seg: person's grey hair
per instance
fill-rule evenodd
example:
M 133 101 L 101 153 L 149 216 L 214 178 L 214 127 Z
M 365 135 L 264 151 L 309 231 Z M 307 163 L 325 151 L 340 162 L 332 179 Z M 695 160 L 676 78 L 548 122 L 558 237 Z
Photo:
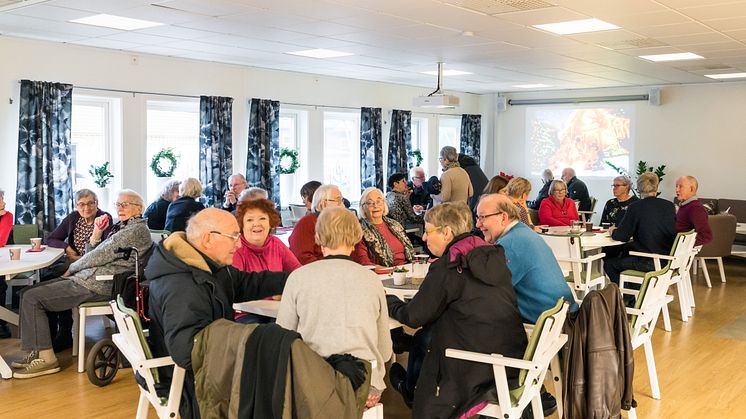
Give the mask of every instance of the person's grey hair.
M 201 197 L 203 188 L 202 185 L 198 179 L 189 177 L 185 179 L 181 184 L 179 188 L 180 195 L 183 196 L 190 197 L 195 199 Z
M 694 176 L 686 175 L 682 177 L 686 178 L 689 182 L 690 182 L 693 188 L 693 192 L 696 194 L 698 190 L 698 183 L 697 179 Z
M 619 182 L 623 183 L 626 187 L 628 192 L 630 191 L 632 187 L 632 183 L 631 179 L 627 176 L 621 175 L 622 176 L 618 176 L 613 179 L 613 182 Z
M 383 200 L 384 209 L 383 214 L 385 216 L 389 214 L 389 209 L 387 201 L 382 191 L 375 187 L 368 187 L 362 192 L 359 203 L 359 208 L 358 212 L 360 219 L 370 220 L 370 212 L 367 207 L 366 203 L 369 199 L 370 195 L 375 192 L 378 192 Z
M 655 195 L 658 189 L 659 180 L 657 175 L 651 172 L 647 172 L 640 175 L 637 179 L 636 184 L 636 188 L 638 193 L 648 195 Z
M 352 212 L 343 207 L 330 207 L 321 212 L 317 219 L 315 227 L 315 242 L 320 246 L 331 249 L 337 249 L 341 247 L 354 247 L 362 238 L 362 231 L 360 223 Z
M 238 201 L 242 201 L 246 199 L 250 200 L 259 199 L 268 199 L 269 195 L 268 196 L 268 191 L 259 187 L 251 187 L 244 190 L 240 193 L 238 197 Z
M 566 173 L 571 177 L 571 178 L 576 176 L 576 174 L 575 169 L 571 167 L 566 167 L 568 168 L 563 169 L 563 174 Z
M 312 201 L 312 211 L 316 213 L 322 212 L 320 206 L 322 202 L 326 199 L 330 199 L 331 193 L 334 189 L 339 189 L 337 185 L 331 184 L 322 184 L 314 193 Z
M 139 214 L 143 213 L 145 208 L 144 205 L 144 201 L 141 195 L 133 190 L 129 189 L 123 189 L 118 192 L 118 196 L 127 196 L 130 202 L 137 205 L 140 209 Z
M 526 179 L 522 177 L 514 177 L 508 182 L 507 187 L 507 192 L 510 197 L 517 198 L 521 198 L 524 193 L 526 194 L 530 193 L 532 187 L 530 182 Z
M 98 203 L 98 199 L 97 196 L 94 191 L 90 190 L 91 189 L 82 188 L 75 192 L 74 196 L 74 200 L 76 204 L 78 202 L 82 199 L 86 197 L 92 197 L 95 202 Z
M 440 157 L 444 158 L 450 162 L 458 162 L 458 153 L 457 151 L 454 147 L 450 146 L 445 146 L 441 149 L 440 153 Z
M 418 172 L 422 172 L 423 176 L 425 175 L 425 171 L 424 168 L 418 166 L 411 169 L 410 170 L 410 178 L 415 178 Z
M 229 185 L 232 178 L 237 178 L 241 180 L 242 182 L 248 186 L 249 184 L 244 175 L 239 173 L 236 173 L 228 177 Z
M 169 200 L 174 192 L 179 192 L 181 181 L 179 180 L 171 180 L 164 185 L 161 195 L 161 199 L 162 198 L 166 200 Z
M 483 194 L 480 198 L 480 205 L 483 200 L 497 198 L 495 202 L 496 204 L 489 209 L 489 212 L 501 212 L 506 213 L 510 220 L 516 220 L 520 219 L 520 214 L 517 206 L 512 202 L 508 199 L 504 198 L 504 195 L 493 193 L 491 194 Z
M 556 179 L 555 181 L 554 179 L 550 185 L 549 192 L 550 195 L 554 193 L 556 188 L 560 186 L 564 187 L 564 189 L 568 189 L 564 181 L 560 179 Z
M 424 221 L 438 227 L 449 227 L 455 236 L 471 231 L 473 227 L 473 219 L 471 211 L 465 202 L 446 202 L 432 208 L 425 213 Z
M 554 179 L 554 177 L 552 171 L 548 168 L 542 172 L 542 176 L 543 180 L 548 181 L 550 181 Z

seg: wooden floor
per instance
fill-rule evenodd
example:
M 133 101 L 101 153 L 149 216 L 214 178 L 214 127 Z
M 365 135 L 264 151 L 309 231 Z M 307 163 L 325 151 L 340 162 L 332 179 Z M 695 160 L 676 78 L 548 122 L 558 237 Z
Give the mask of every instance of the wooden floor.
M 681 322 L 677 302 L 670 304 L 673 332 L 666 333 L 660 320 L 654 335 L 654 349 L 663 400 L 651 399 L 644 354 L 641 348 L 635 353 L 636 369 L 634 384 L 638 418 L 746 418 L 746 291 L 746 259 L 731 258 L 726 261 L 727 283 L 721 284 L 715 265 L 711 266 L 713 289 L 706 288 L 702 276 L 695 281 L 696 310 L 693 318 L 687 323 Z M 111 385 L 102 388 L 96 387 L 88 382 L 86 375 L 76 373 L 75 359 L 68 351 L 59 358 L 64 371 L 60 373 L 28 380 L 0 380 L 0 418 L 61 418 L 74 417 L 97 418 L 133 418 L 136 410 L 138 394 L 131 370 L 121 370 Z M 394 390 L 384 392 L 383 400 L 386 419 L 402 419 L 410 417 L 410 413 Z M 18 339 L 0 340 L 0 351 L 7 360 L 20 355 Z M 88 348 L 106 333 L 99 320 L 91 319 L 89 329 L 98 335 L 89 337 Z

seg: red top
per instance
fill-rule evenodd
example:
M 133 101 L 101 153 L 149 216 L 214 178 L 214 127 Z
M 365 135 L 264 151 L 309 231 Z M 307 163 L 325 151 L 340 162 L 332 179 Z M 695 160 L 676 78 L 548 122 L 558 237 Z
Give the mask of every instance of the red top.
M 258 247 L 251 244 L 242 236 L 240 237 L 241 243 L 241 247 L 235 252 L 232 265 L 241 271 L 252 272 L 262 271 L 283 272 L 291 272 L 300 267 L 301 265 L 295 256 L 281 240 L 275 236 L 268 236 L 263 246 Z
M 558 204 L 554 197 L 550 196 L 547 198 L 542 200 L 539 209 L 539 220 L 541 225 L 558 226 L 571 226 L 573 221 L 579 221 L 579 216 L 574 201 L 568 198 L 564 198 L 563 204 Z
M 12 213 L 6 211 L 4 215 L 0 216 L 0 248 L 6 245 L 11 232 L 13 227 L 13 217 Z
M 317 218 L 317 214 L 312 213 L 304 216 L 296 223 L 292 232 L 288 239 L 289 243 L 289 248 L 301 264 L 305 265 L 323 258 L 321 248 L 315 242 L 315 225 Z
M 386 223 L 379 224 L 374 224 L 392 251 L 394 258 L 394 265 L 397 266 L 402 265 L 406 263 L 406 259 L 404 251 L 404 246 L 398 238 L 391 232 Z M 361 240 L 356 246 L 352 255 L 352 259 L 362 265 L 376 265 L 369 256 L 369 250 L 365 242 Z
M 678 208 L 676 215 L 676 228 L 677 232 L 686 232 L 694 229 L 697 235 L 695 241 L 695 246 L 703 245 L 712 241 L 713 235 L 709 222 L 707 211 L 701 201 L 696 199 Z

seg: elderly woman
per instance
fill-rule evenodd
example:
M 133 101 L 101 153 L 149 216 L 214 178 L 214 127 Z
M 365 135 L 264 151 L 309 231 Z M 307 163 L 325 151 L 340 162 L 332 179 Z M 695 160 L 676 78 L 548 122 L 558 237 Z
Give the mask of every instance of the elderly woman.
M 389 217 L 395 220 L 401 224 L 423 224 L 422 217 L 414 212 L 413 206 L 410 201 L 409 196 L 410 192 L 407 181 L 406 175 L 402 173 L 395 173 L 389 177 L 388 182 L 389 192 L 385 195 L 389 209 Z
M 315 232 L 315 241 L 322 248 L 323 259 L 302 267 L 290 274 L 284 289 L 276 323 L 287 329 L 298 331 L 303 337 L 304 342 L 322 357 L 328 357 L 334 354 L 350 354 L 363 360 L 375 360 L 377 364 L 371 375 L 371 388 L 366 406 L 371 407 L 377 403 L 384 388 L 385 363 L 392 357 L 392 344 L 389 333 L 389 321 L 386 309 L 385 293 L 381 282 L 373 272 L 352 261 L 349 256 L 362 234 L 360 225 L 351 212 L 344 208 L 326 208 L 318 217 Z
M 413 418 L 446 418 L 459 417 L 483 400 L 484 389 L 492 385 L 494 378 L 490 365 L 459 361 L 445 356 L 446 347 L 485 353 L 497 353 L 510 357 L 522 358 L 527 342 L 503 249 L 472 235 L 472 214 L 466 204 L 442 204 L 425 213 L 425 231 L 423 238 L 431 252 L 440 258 L 432 264 L 417 294 L 407 304 L 391 294 L 387 296 L 389 315 L 409 327 L 422 328 L 415 336 L 415 344 L 409 356 L 409 370 L 405 373 L 399 363 L 392 366 L 390 378 L 392 385 L 404 395 L 406 401 L 414 391 Z M 508 369 L 508 378 L 517 379 L 517 371 Z
M 637 197 L 630 194 L 632 183 L 629 177 L 625 176 L 619 176 L 614 178 L 612 187 L 613 187 L 612 193 L 614 197 L 607 202 L 604 207 L 601 218 L 601 223 L 609 223 L 613 225 L 617 225 L 623 217 L 629 204 L 638 201 Z
M 295 225 L 291 234 L 288 239 L 290 249 L 295 255 L 300 263 L 304 265 L 321 259 L 324 257 L 319 245 L 315 243 L 315 227 L 319 212 L 328 207 L 343 207 L 343 196 L 339 189 L 336 185 L 326 184 L 318 187 L 314 193 L 312 201 L 313 212 L 302 217 Z
M 146 218 L 148 227 L 153 230 L 164 230 L 166 221 L 168 207 L 173 202 L 179 198 L 179 188 L 182 181 L 176 180 L 171 180 L 165 184 L 165 185 L 158 200 L 155 201 L 148 206 L 144 213 L 144 218 Z
M 575 202 L 567 197 L 567 188 L 565 182 L 561 180 L 553 180 L 549 189 L 550 196 L 542 201 L 539 210 L 539 220 L 542 225 L 555 226 L 571 226 L 574 221 L 578 221 L 579 217 Z
M 0 189 L 0 247 L 5 246 L 11 233 L 14 221 L 13 218 L 13 214 L 5 210 L 4 191 Z M 6 320 L 0 320 L 0 339 L 3 339 L 11 337 L 11 333 L 7 326 Z M 6 299 L 7 285 L 4 280 L 0 280 L 0 301 L 4 304 Z
M 508 179 L 500 175 L 496 175 L 489 180 L 483 191 L 483 194 L 492 194 L 496 193 L 505 194 L 507 193 L 507 185 L 509 181 Z
M 307 207 L 308 212 L 312 212 L 312 201 L 314 194 L 318 188 L 322 185 L 320 181 L 309 181 L 302 186 L 300 190 L 300 194 L 303 204 Z
M 301 266 L 296 257 L 284 243 L 275 236 L 270 234 L 280 223 L 280 216 L 277 212 L 272 201 L 265 199 L 239 201 L 236 211 L 236 216 L 241 232 L 240 242 L 241 246 L 234 254 L 232 265 L 240 270 L 250 272 L 258 271 L 291 272 Z
M 145 221 L 142 217 L 144 203 L 139 194 L 130 190 L 121 190 L 118 195 L 116 204 L 119 221 L 109 231 L 108 236 L 103 236 L 109 224 L 109 215 L 98 216 L 94 221 L 94 228 L 83 256 L 71 264 L 68 271 L 63 277 L 28 288 L 22 295 L 19 316 L 21 339 L 21 349 L 28 352 L 22 360 L 10 364 L 15 368 L 20 368 L 14 374 L 14 378 L 29 378 L 60 372 L 59 364 L 53 350 L 46 312 L 72 309 L 82 303 L 93 301 L 106 301 L 111 298 L 112 282 L 96 280 L 97 275 L 112 275 L 134 270 L 134 258 L 122 260 L 121 255 L 116 252 L 118 248 L 132 246 L 144 251 L 153 244 Z
M 508 183 L 506 189 L 508 197 L 514 202 L 518 210 L 520 221 L 532 228 L 534 228 L 530 218 L 527 203 L 528 194 L 531 192 L 531 184 L 527 179 L 520 177 L 513 177 Z
M 196 178 L 187 178 L 181 184 L 179 190 L 180 197 L 168 206 L 165 225 L 165 230 L 170 232 L 179 231 L 185 231 L 187 222 L 191 216 L 205 208 L 202 203 L 195 200 L 202 195 L 202 184 Z
M 364 190 L 360 199 L 359 213 L 363 232 L 362 240 L 356 245 L 352 258 L 362 265 L 379 265 L 388 267 L 401 265 L 411 262 L 414 258 L 414 249 L 402 225 L 394 219 L 387 217 L 388 212 L 388 206 L 382 192 L 373 186 Z
M 441 190 L 440 194 L 433 196 L 433 201 L 442 203 L 449 202 L 462 202 L 467 203 L 469 199 L 474 193 L 472 185 L 468 174 L 464 169 L 460 167 L 458 160 L 458 153 L 454 147 L 450 146 L 446 146 L 441 149 L 439 159 L 443 172 L 440 179 L 441 185 Z

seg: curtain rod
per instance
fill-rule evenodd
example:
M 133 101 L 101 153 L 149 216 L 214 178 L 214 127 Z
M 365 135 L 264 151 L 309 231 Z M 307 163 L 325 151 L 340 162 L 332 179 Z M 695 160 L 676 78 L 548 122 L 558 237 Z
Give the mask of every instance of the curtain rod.
M 189 95 L 175 94 L 155 92 L 149 92 L 129 90 L 116 89 L 93 87 L 81 86 L 73 84 L 73 88 L 100 91 L 122 93 L 129 93 L 133 95 L 133 96 L 137 94 L 148 95 L 166 96 L 188 98 L 192 98 L 199 99 L 200 96 Z M 18 84 L 22 83 L 19 79 Z
M 345 109 L 356 110 L 360 110 L 360 107 L 339 106 L 329 105 L 314 104 L 294 103 L 280 101 L 280 105 L 299 106 L 319 108 Z M 430 112 L 424 112 L 411 110 L 412 114 L 437 115 L 446 115 L 450 116 L 457 115 L 461 115 L 461 114 Z

